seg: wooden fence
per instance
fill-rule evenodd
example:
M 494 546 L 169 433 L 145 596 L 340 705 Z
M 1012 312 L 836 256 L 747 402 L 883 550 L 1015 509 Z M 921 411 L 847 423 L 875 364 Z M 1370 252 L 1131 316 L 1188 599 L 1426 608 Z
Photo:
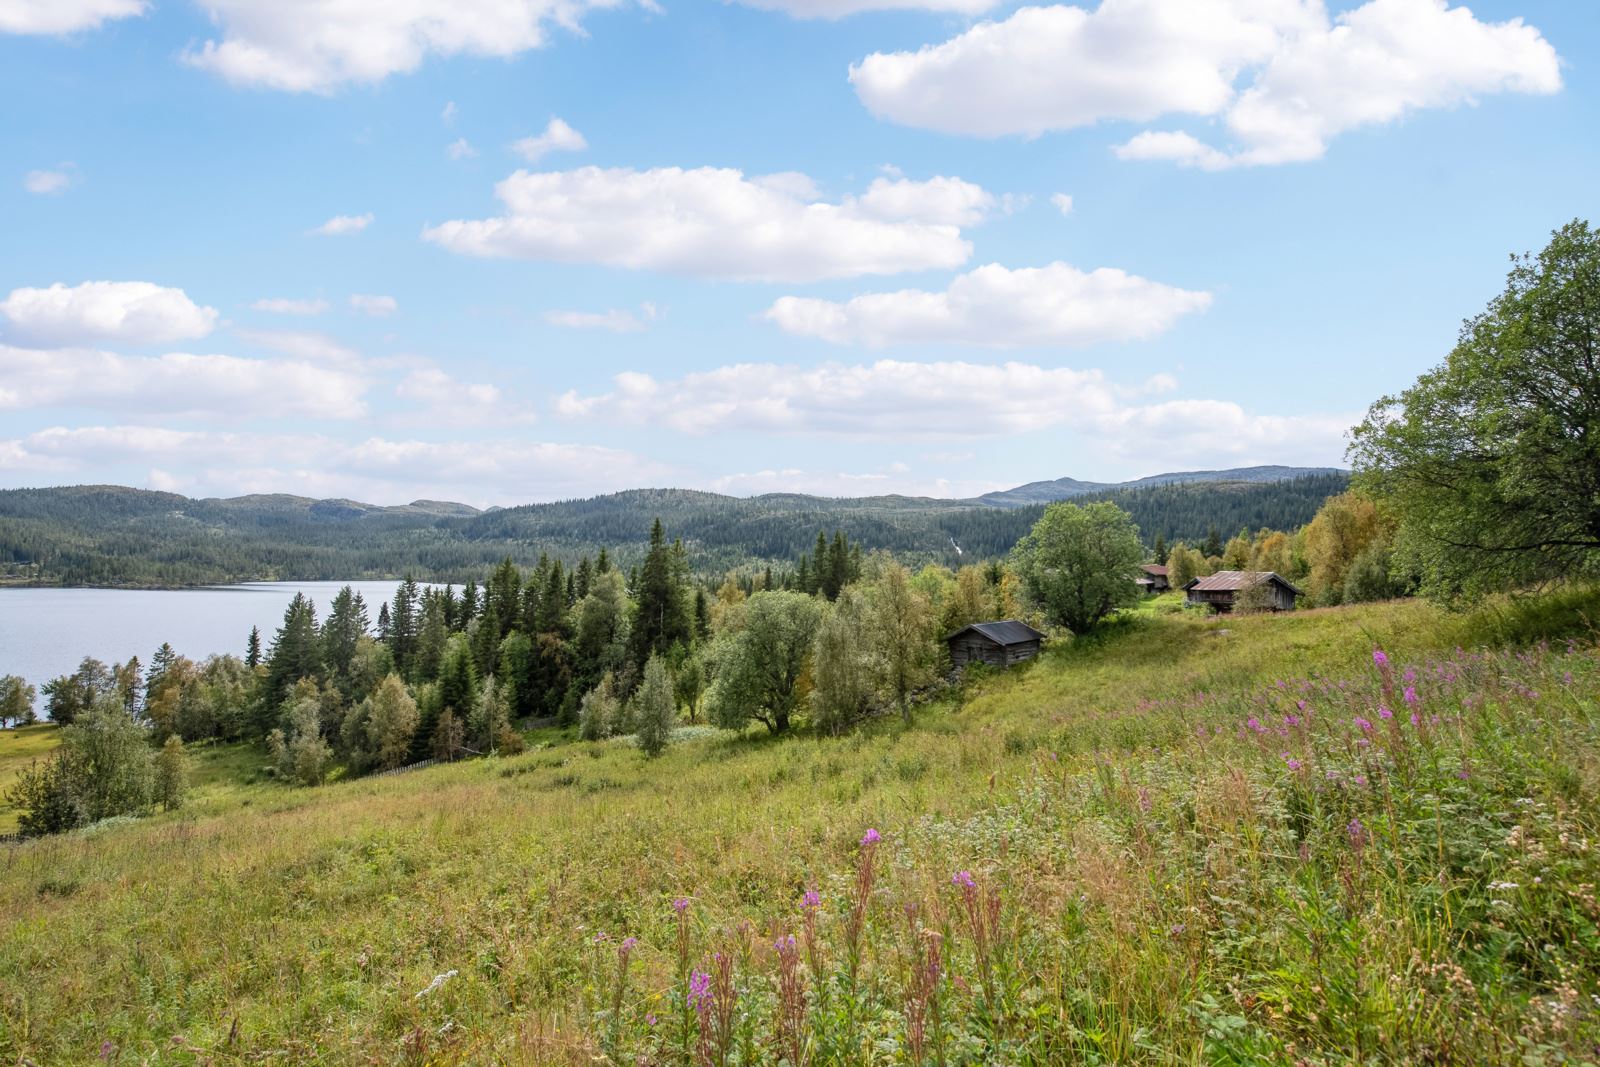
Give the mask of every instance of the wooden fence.
M 435 765 L 438 761 L 434 759 L 429 759 L 420 762 L 379 772 L 369 777 L 379 778 L 414 771 Z

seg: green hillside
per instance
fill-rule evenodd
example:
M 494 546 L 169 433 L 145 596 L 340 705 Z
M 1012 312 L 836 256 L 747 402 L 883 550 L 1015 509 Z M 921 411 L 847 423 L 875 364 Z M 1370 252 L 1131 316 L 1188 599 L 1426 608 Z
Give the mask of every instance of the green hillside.
M 413 575 L 457 582 L 476 577 L 507 556 L 528 567 L 544 552 L 569 564 L 606 546 L 626 567 L 642 555 L 656 516 L 686 542 L 695 570 L 713 576 L 733 567 L 789 564 L 812 547 L 817 531 L 839 529 L 866 551 L 885 549 L 912 563 L 957 563 L 1003 556 L 1038 519 L 1044 504 L 1000 508 L 974 501 L 897 497 L 838 499 L 786 494 L 739 498 L 686 490 L 638 490 L 581 500 L 477 512 L 462 505 L 422 501 L 394 508 L 281 495 L 201 500 L 105 485 L 0 492 L 0 578 L 79 584 L 192 585 L 242 580 L 349 580 Z M 1244 528 L 1293 528 L 1308 522 L 1326 498 L 1346 488 L 1347 476 L 1336 472 L 1268 481 L 1187 482 L 1114 489 L 1077 498 L 1112 500 L 1130 512 L 1147 538 L 1202 540 L 1214 529 L 1226 536 Z
M 1590 1063 L 1600 1030 L 1590 999 L 1600 984 L 1600 659 L 1583 624 L 1600 600 L 1571 593 L 1452 617 L 1419 601 L 1221 620 L 1150 612 L 919 708 L 911 729 L 886 721 L 840 739 L 721 735 L 686 727 L 661 759 L 649 763 L 625 740 L 590 744 L 543 732 L 526 754 L 300 790 L 252 775 L 260 754 L 237 748 L 208 749 L 195 798 L 179 812 L 34 841 L 10 850 L 0 871 L 0 1054 L 13 1063 L 683 1063 L 777 1063 L 796 1032 L 808 1063 Z

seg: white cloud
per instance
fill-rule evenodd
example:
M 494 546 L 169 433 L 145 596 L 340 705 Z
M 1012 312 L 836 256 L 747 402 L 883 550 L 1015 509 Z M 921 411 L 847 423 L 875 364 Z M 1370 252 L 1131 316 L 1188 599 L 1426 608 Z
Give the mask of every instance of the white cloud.
M 97 28 L 107 21 L 141 15 L 148 7 L 146 0 L 3 0 L 0 4 L 0 33 L 60 35 Z
M 349 298 L 349 303 L 352 309 L 360 313 L 374 317 L 387 317 L 398 310 L 398 303 L 394 297 L 385 295 L 353 294 Z
M 535 416 L 531 410 L 511 404 L 497 387 L 491 384 L 461 382 L 436 366 L 427 366 L 411 371 L 395 387 L 395 396 L 412 403 L 426 415 L 428 425 L 482 426 L 532 422 Z M 409 415 L 405 421 L 414 421 Z
M 1176 384 L 1164 374 L 1131 389 L 1108 382 L 1100 371 L 1042 367 L 1028 363 L 909 362 L 882 360 L 867 365 L 829 363 L 814 367 L 771 364 L 736 364 L 665 381 L 635 371 L 615 375 L 612 391 L 587 397 L 571 391 L 557 400 L 556 413 L 571 420 L 599 419 L 669 429 L 692 435 L 731 432 L 777 433 L 897 442 L 976 439 L 1062 428 L 1091 436 L 1096 448 L 1123 458 L 1170 462 L 1180 454 L 1185 465 L 1200 466 L 1216 461 L 1333 463 L 1342 455 L 1344 430 L 1356 420 L 1354 415 L 1254 415 L 1232 400 L 1180 399 L 1143 404 L 1142 397 Z
M 64 163 L 51 170 L 31 170 L 24 175 L 23 186 L 27 192 L 37 195 L 53 195 L 64 191 L 77 181 L 74 164 Z
M 873 217 L 890 221 L 912 220 L 960 227 L 977 225 L 996 208 L 996 198 L 979 186 L 956 178 L 940 176 L 924 181 L 901 178 L 876 178 L 857 202 L 861 211 Z
M 95 408 L 139 413 L 140 417 L 181 414 L 232 420 L 293 417 L 352 418 L 364 415 L 366 380 L 359 375 L 300 362 L 175 353 L 151 357 L 133 357 L 89 349 L 23 349 L 0 346 L 0 410 Z
M 366 229 L 374 220 L 374 215 L 370 212 L 356 216 L 343 215 L 333 217 L 311 231 L 314 235 L 339 236 L 358 233 Z
M 879 193 L 832 203 L 808 199 L 793 174 L 776 183 L 748 178 L 739 170 L 662 168 L 642 171 L 589 167 L 563 172 L 516 172 L 495 187 L 507 211 L 496 219 L 448 222 L 424 231 L 424 238 L 463 254 L 599 264 L 725 279 L 796 282 L 959 266 L 971 252 L 953 218 L 970 219 L 978 212 L 969 200 L 977 187 L 943 178 L 924 183 L 873 183 Z M 917 213 L 899 218 L 883 218 L 883 213 Z
M 1051 196 L 1050 201 L 1063 215 L 1069 215 L 1073 209 L 1073 196 L 1063 193 L 1057 193 Z
M 1000 348 L 1033 345 L 1080 345 L 1151 337 L 1169 329 L 1182 315 L 1207 308 L 1211 294 L 1172 287 L 1107 267 L 1085 272 L 1057 261 L 1042 268 L 1011 269 L 992 263 L 957 277 L 944 292 L 909 290 L 861 295 L 843 303 L 788 295 L 776 301 L 764 316 L 789 333 L 818 337 L 835 343 L 877 346 L 907 343 L 953 343 Z
M 352 365 L 362 362 L 361 353 L 325 334 L 311 331 L 294 331 L 235 329 L 235 335 L 244 340 L 298 359 Z
M 17 288 L 0 305 L 0 315 L 10 322 L 6 333 L 12 340 L 45 345 L 66 345 L 107 341 L 141 344 L 165 343 L 202 337 L 210 333 L 219 315 L 215 309 L 194 304 L 182 289 L 163 287 L 147 282 L 92 281 L 73 287 L 58 283 L 46 288 Z
M 0 443 L 0 469 L 11 468 L 36 485 L 38 471 L 47 470 L 66 476 L 105 478 L 106 472 L 133 469 L 158 471 L 162 487 L 195 495 L 293 491 L 319 497 L 345 497 L 383 504 L 426 498 L 504 505 L 568 498 L 653 484 L 682 483 L 683 473 L 656 461 L 621 450 L 591 445 L 503 439 L 430 441 L 373 437 L 355 442 L 317 434 L 226 433 L 137 426 L 54 427 Z
M 458 139 L 447 146 L 446 153 L 449 158 L 456 161 L 473 158 L 478 155 L 477 151 L 465 137 Z
M 621 0 L 353 0 L 198 0 L 222 34 L 185 53 L 186 62 L 213 71 L 233 83 L 290 91 L 330 92 L 347 84 L 374 84 L 393 74 L 414 71 L 429 56 L 473 55 L 508 58 L 545 44 L 551 26 L 582 34 L 581 18 L 592 10 L 620 6 Z
M 558 117 L 552 117 L 541 135 L 523 138 L 511 143 L 510 149 L 531 163 L 536 163 L 546 154 L 557 151 L 580 152 L 588 149 L 588 143 L 582 134 Z
M 573 329 L 596 329 L 619 333 L 639 332 L 644 330 L 648 323 L 657 320 L 659 313 L 654 304 L 646 302 L 640 305 L 640 310 L 637 314 L 631 310 L 611 309 L 605 312 L 589 312 L 570 310 L 553 310 L 545 313 L 544 320 L 551 325 Z
M 1149 122 L 1166 115 L 1220 116 L 1236 144 L 1224 152 L 1180 131 L 1147 132 L 1119 148 L 1122 158 L 1167 160 L 1213 169 L 1242 164 L 1270 164 L 1319 158 L 1332 137 L 1359 126 L 1391 122 L 1414 110 L 1460 105 L 1490 92 L 1552 93 L 1560 89 L 1560 59 L 1539 31 L 1517 19 L 1489 24 L 1444 0 L 1373 0 L 1330 21 L 1321 0 L 1103 0 L 1094 11 L 1066 5 L 1022 8 L 1002 21 L 982 23 L 943 43 L 914 52 L 874 53 L 852 67 L 849 76 L 861 100 L 878 116 L 913 126 L 981 136 L 1032 135 L 1113 120 Z
M 275 314 L 302 316 L 313 316 L 323 314 L 329 310 L 329 302 L 320 298 L 303 299 L 281 298 L 262 298 L 253 302 L 250 307 L 254 310 Z
M 962 15 L 978 15 L 994 7 L 1000 0 L 736 0 L 745 6 L 772 11 L 779 11 L 799 19 L 837 19 L 864 12 L 896 10 L 913 10 Z
M 454 101 L 448 101 L 441 112 L 441 121 L 447 126 L 453 124 L 458 113 L 457 106 Z

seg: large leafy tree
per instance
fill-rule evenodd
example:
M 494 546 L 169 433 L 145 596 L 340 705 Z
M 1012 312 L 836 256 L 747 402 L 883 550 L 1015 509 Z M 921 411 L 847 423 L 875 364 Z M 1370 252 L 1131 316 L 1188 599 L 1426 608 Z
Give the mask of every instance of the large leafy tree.
M 1557 231 L 1542 253 L 1514 257 L 1504 292 L 1465 324 L 1448 358 L 1399 395 L 1380 398 L 1354 432 L 1350 454 L 1360 485 L 1400 521 L 1399 547 L 1430 593 L 1446 599 L 1600 573 L 1600 231 L 1576 220 Z
M 1129 514 L 1113 504 L 1103 502 L 1080 505 L 1064 502 L 1050 505 L 1027 536 L 1013 549 L 1013 563 L 1027 591 L 1051 619 L 1075 633 L 1085 632 L 1117 608 L 1133 604 L 1139 596 L 1135 580 L 1145 555 L 1138 530 Z
M 708 694 L 709 717 L 717 726 L 742 730 L 752 718 L 763 723 L 773 734 L 787 731 L 799 700 L 799 683 L 805 672 L 822 609 L 817 599 L 799 593 L 771 591 L 754 594 L 744 605 L 739 629 L 720 638 L 715 653 L 715 680 Z

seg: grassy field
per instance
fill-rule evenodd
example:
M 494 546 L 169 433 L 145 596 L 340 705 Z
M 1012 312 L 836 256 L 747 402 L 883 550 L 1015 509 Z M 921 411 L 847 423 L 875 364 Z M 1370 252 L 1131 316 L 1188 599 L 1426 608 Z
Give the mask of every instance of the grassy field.
M 33 762 L 47 756 L 57 745 L 57 728 L 51 723 L 12 729 L 0 730 L 0 798 L 12 786 L 19 774 Z M 17 830 L 17 812 L 0 799 L 0 833 L 9 833 Z
M 1573 594 L 1459 617 L 1413 602 L 1225 620 L 1149 611 L 918 710 L 913 728 L 882 722 L 840 739 L 691 735 L 651 763 L 625 742 L 554 741 L 522 755 L 305 790 L 257 779 L 260 753 L 226 746 L 199 753 L 195 798 L 183 811 L 26 844 L 0 855 L 0 1056 L 37 1063 L 639 1063 L 1595 1063 L 1600 1045 L 1600 658 L 1584 617 L 1600 618 L 1598 598 Z

